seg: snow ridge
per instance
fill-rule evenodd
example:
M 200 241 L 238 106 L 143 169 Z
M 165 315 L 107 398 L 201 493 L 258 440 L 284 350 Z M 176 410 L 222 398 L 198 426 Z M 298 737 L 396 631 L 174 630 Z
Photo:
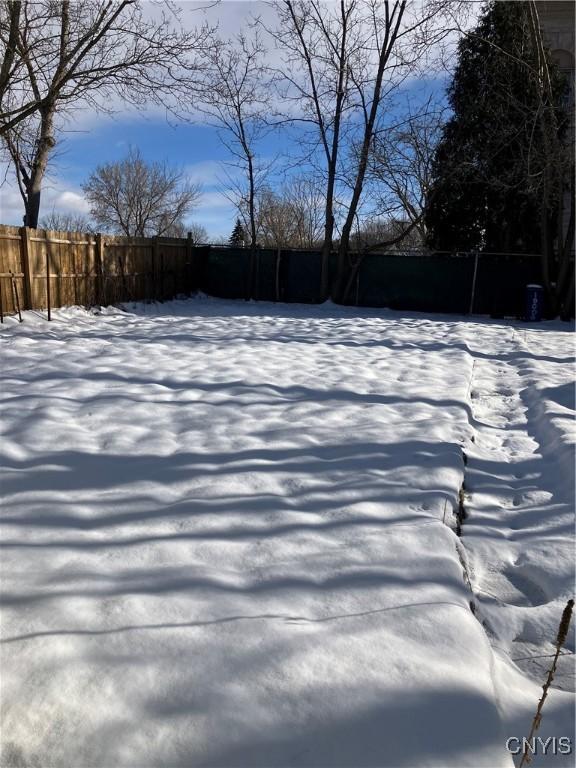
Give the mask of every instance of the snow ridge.
M 554 341 L 564 341 L 551 354 L 539 351 L 547 331 L 531 332 L 535 345 L 531 347 L 523 339 L 528 332 L 512 328 L 512 334 L 502 334 L 496 355 L 484 355 L 481 346 L 470 342 L 476 355 L 471 395 L 475 440 L 469 447 L 466 482 L 471 494 L 467 502 L 470 514 L 465 529 L 464 545 L 469 554 L 472 588 L 475 593 L 479 617 L 490 636 L 501 669 L 496 678 L 503 717 L 518 737 L 528 732 L 531 716 L 526 706 L 530 680 L 534 682 L 534 708 L 554 650 L 554 642 L 561 613 L 574 588 L 574 444 L 573 417 L 568 421 L 569 406 L 551 401 L 551 394 L 567 396 L 573 386 L 570 366 L 571 334 L 564 334 Z M 574 634 L 572 630 L 559 665 L 553 696 L 546 708 L 540 735 L 574 737 Z M 561 766 L 562 756 L 549 757 Z M 556 387 L 542 386 L 555 381 Z M 563 758 L 570 765 L 572 757 Z

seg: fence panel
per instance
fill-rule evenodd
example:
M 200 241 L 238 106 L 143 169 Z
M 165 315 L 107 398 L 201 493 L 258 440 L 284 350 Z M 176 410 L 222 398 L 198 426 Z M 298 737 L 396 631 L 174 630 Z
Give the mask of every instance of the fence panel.
M 23 309 L 26 294 L 22 258 L 22 252 L 20 228 L 8 226 L 0 227 L 0 250 L 2 254 L 0 261 L 0 307 L 3 314 L 12 314 L 16 312 L 18 302 Z
M 276 301 L 276 270 L 278 254 L 277 249 L 259 249 L 257 256 L 255 299 L 266 301 Z
M 283 252 L 283 268 L 284 300 L 291 302 L 314 303 L 320 301 L 321 254 L 317 251 L 301 251 L 293 250 Z
M 290 249 L 257 249 L 253 275 L 251 249 L 226 246 L 193 246 L 190 238 L 139 238 L 31 229 L 0 225 L 0 307 L 4 313 L 14 313 L 18 307 L 45 310 L 49 306 L 108 304 L 131 301 L 166 300 L 198 289 L 217 297 L 239 299 L 249 295 L 261 300 L 312 303 L 320 301 L 321 255 L 319 251 Z M 466 314 L 470 310 L 476 254 L 369 254 L 362 262 L 348 299 L 350 304 L 410 310 Z M 479 254 L 477 265 L 473 313 L 522 317 L 524 307 L 525 286 L 541 280 L 540 257 L 514 254 Z M 336 259 L 332 253 L 329 272 L 334 275 Z
M 514 316 L 522 317 L 525 309 L 525 286 L 531 283 L 539 283 L 541 279 L 541 269 L 540 260 L 537 256 L 486 255 L 479 256 L 476 298 L 474 305 L 474 312 L 480 314 L 488 314 L 494 317 Z
M 249 249 L 229 247 L 231 248 L 210 248 L 200 288 L 209 295 L 224 298 L 244 298 L 247 294 L 250 275 L 250 261 L 251 253 Z
M 384 255 L 371 255 L 365 258 L 359 270 L 358 289 L 358 303 L 363 306 L 378 306 L 404 310 L 464 313 L 468 311 L 472 286 L 474 259 L 472 255 L 454 256 L 449 259 L 443 256 L 420 256 L 388 254 Z

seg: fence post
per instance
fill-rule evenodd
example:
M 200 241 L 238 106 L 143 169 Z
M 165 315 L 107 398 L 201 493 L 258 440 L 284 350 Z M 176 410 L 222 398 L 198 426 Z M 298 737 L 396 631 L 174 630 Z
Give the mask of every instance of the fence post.
M 258 248 L 255 255 L 254 283 L 253 292 L 253 296 L 254 300 L 259 300 L 260 278 L 260 270 L 261 252 L 260 248 Z
M 276 257 L 275 282 L 275 299 L 278 303 L 280 300 L 280 274 L 281 252 L 281 248 L 278 248 Z
M 21 259 L 21 270 L 23 274 L 23 297 L 24 309 L 28 310 L 32 309 L 32 292 L 30 268 L 30 253 L 31 249 L 30 240 L 30 229 L 26 226 L 20 227 Z
M 95 301 L 96 305 L 102 305 L 104 298 L 103 273 L 103 264 L 104 244 L 101 232 L 96 234 L 95 267 L 96 272 L 95 293 Z
M 248 273 L 246 277 L 246 281 L 245 300 L 248 301 L 252 298 L 253 292 L 254 283 L 255 267 L 255 259 L 256 251 L 255 253 L 256 246 L 253 242 L 250 247 L 250 252 Z
M 188 296 L 191 296 L 192 292 L 193 271 L 192 266 L 192 249 L 193 243 L 192 236 L 192 232 L 187 232 L 186 253 L 186 287 Z
M 476 284 L 478 261 L 479 255 L 477 250 L 475 253 L 474 267 L 472 283 L 471 291 L 471 295 L 469 309 L 469 314 L 473 313 L 474 302 L 475 298 Z
M 158 252 L 158 237 L 154 237 L 152 241 L 152 262 L 151 266 L 152 286 L 152 297 L 154 301 L 158 300 L 157 286 L 156 281 L 156 267 Z
M 51 281 L 50 272 L 50 248 L 47 242 L 45 263 L 46 269 L 46 288 L 47 310 L 47 317 L 48 321 L 51 321 L 51 288 L 50 279 Z
M 164 249 L 162 249 L 159 254 L 160 258 L 160 277 L 161 281 L 160 285 L 161 301 L 164 302 L 165 300 L 165 266 Z

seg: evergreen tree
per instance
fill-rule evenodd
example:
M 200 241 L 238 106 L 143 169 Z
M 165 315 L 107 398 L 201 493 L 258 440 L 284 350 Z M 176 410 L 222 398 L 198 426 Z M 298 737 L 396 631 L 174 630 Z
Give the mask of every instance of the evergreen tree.
M 563 85 L 562 79 L 545 52 L 550 76 L 553 105 L 547 104 L 541 81 L 542 59 L 531 24 L 529 2 L 492 1 L 484 6 L 480 20 L 475 30 L 460 41 L 457 66 L 447 95 L 454 115 L 446 124 L 433 161 L 432 179 L 425 210 L 425 220 L 430 245 L 439 250 L 472 250 L 540 253 L 544 251 L 544 237 L 554 235 L 555 211 L 562 194 L 562 183 L 558 178 L 552 187 L 548 184 L 544 203 L 543 184 L 550 179 L 549 161 L 551 140 L 557 147 L 562 145 L 560 134 L 568 122 L 560 107 Z M 541 116 L 546 109 L 554 111 L 552 123 Z M 550 125 L 558 135 L 550 137 Z
M 241 222 L 239 218 L 237 218 L 232 234 L 229 240 L 230 245 L 243 247 L 245 244 L 245 234 L 244 229 Z

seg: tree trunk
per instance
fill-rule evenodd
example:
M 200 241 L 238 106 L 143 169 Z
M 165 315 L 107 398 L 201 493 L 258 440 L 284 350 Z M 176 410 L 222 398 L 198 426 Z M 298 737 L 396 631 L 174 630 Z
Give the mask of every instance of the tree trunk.
M 391 52 L 397 37 L 406 6 L 408 0 L 401 0 L 398 7 L 398 14 L 395 20 L 388 16 L 388 5 L 384 4 L 387 17 L 386 37 L 380 49 L 377 73 L 372 94 L 372 100 L 369 113 L 365 117 L 365 125 L 360 155 L 353 192 L 345 222 L 343 226 L 338 253 L 338 266 L 333 296 L 336 302 L 343 301 L 346 283 L 350 237 L 356 216 L 363 188 L 368 162 L 371 143 L 373 139 L 374 129 L 382 95 L 381 91 L 384 74 Z
M 41 120 L 37 148 L 29 179 L 26 185 L 25 216 L 24 225 L 33 228 L 38 228 L 42 185 L 46 170 L 50 153 L 55 145 L 55 140 L 53 134 L 53 126 L 55 109 L 53 104 L 41 110 Z
M 9 34 L 6 48 L 0 70 L 0 107 L 1 107 L 3 99 L 9 85 L 11 71 L 17 48 L 18 33 L 20 22 L 21 4 L 20 0 L 16 0 L 7 4 L 7 10 L 10 21 L 9 26 Z
M 559 241 L 562 245 L 559 249 L 559 258 L 557 284 L 558 308 L 562 319 L 569 319 L 574 314 L 574 295 L 575 291 L 574 280 L 574 248 L 575 226 L 575 203 L 576 181 L 574 177 L 574 167 L 570 169 L 571 180 L 569 192 L 565 190 L 565 195 L 569 202 L 570 210 L 568 223 L 565 234 L 562 230 L 563 220 L 559 233 Z
M 349 273 L 348 279 L 344 288 L 342 296 L 342 303 L 347 303 L 350 292 L 355 281 L 361 266 L 365 258 L 366 254 L 362 254 L 358 256 L 355 262 L 352 266 Z
M 340 136 L 340 128 L 343 98 L 342 93 L 343 67 L 341 67 L 339 87 L 339 92 L 336 103 L 334 128 L 331 151 L 328 155 L 328 179 L 326 196 L 324 238 L 322 249 L 321 297 L 322 302 L 326 301 L 330 294 L 330 277 L 329 270 L 330 258 L 333 247 L 334 219 L 334 192 Z
M 249 300 L 254 296 L 255 290 L 256 262 L 256 255 L 257 237 L 255 211 L 255 190 L 254 171 L 252 155 L 244 139 L 244 146 L 248 161 L 249 189 L 249 209 L 250 231 L 250 259 L 248 284 L 245 299 Z M 244 137 L 243 126 L 242 127 L 242 135 Z
M 333 246 L 334 218 L 334 192 L 339 148 L 342 113 L 346 92 L 345 85 L 348 62 L 346 50 L 350 9 L 346 9 L 345 3 L 341 0 L 340 4 L 341 24 L 342 33 L 339 48 L 337 53 L 338 69 L 338 79 L 336 87 L 336 98 L 334 106 L 332 137 L 329 143 L 325 120 L 322 110 L 320 97 L 317 88 L 312 63 L 312 57 L 304 40 L 291 3 L 288 3 L 302 49 L 307 66 L 312 90 L 312 96 L 322 143 L 327 163 L 327 184 L 325 210 L 324 239 L 322 249 L 320 301 L 324 302 L 330 296 L 330 276 L 329 272 L 330 258 Z M 322 32 L 326 37 L 327 31 L 322 27 Z
M 321 256 L 321 269 L 320 292 L 319 298 L 321 302 L 325 302 L 329 295 L 330 276 L 329 271 L 330 258 L 332 247 L 331 239 L 329 240 L 325 237 L 322 247 Z

